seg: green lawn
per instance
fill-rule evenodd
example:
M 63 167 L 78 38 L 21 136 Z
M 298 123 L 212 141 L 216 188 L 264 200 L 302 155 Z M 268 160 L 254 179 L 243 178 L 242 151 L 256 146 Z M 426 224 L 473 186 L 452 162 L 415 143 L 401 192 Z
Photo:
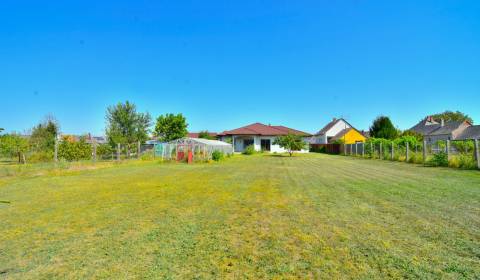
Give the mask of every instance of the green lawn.
M 292 158 L 273 156 L 236 156 L 221 163 L 189 165 L 146 162 L 107 166 L 94 170 L 9 173 L 0 180 L 0 278 L 14 279 L 89 278 L 125 279 L 130 278 L 174 278 L 179 279 L 240 278 L 261 279 L 270 278 L 348 278 L 373 279 L 396 278 L 465 279 L 480 278 L 480 172 L 426 167 L 409 164 L 335 156 L 312 154 Z

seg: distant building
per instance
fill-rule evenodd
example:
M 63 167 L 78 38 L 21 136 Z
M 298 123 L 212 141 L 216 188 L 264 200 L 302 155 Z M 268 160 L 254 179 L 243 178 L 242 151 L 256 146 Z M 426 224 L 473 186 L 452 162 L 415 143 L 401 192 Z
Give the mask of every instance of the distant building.
M 367 138 L 364 133 L 358 130 L 342 118 L 339 119 L 335 118 L 330 122 L 312 137 L 308 140 L 310 144 L 330 144 L 334 142 L 341 141 L 347 144 L 352 144 L 361 142 L 365 142 Z
M 438 141 L 453 140 L 459 140 L 480 139 L 480 125 L 473 126 L 470 122 L 466 121 L 455 121 L 445 122 L 443 119 L 439 122 L 435 121 L 431 116 L 427 116 L 427 117 L 411 128 L 409 130 L 417 133 L 423 135 L 425 140 L 429 143 L 434 143 Z
M 189 132 L 187 135 L 188 138 L 199 138 L 200 132 Z M 218 137 L 218 133 L 214 132 L 208 132 L 208 135 L 211 137 L 216 139 Z
M 294 134 L 306 138 L 312 136 L 308 133 L 283 126 L 275 126 L 258 123 L 249 125 L 232 130 L 226 131 L 218 135 L 222 141 L 226 141 L 227 138 L 231 138 L 235 153 L 236 152 L 243 152 L 247 146 L 253 145 L 256 151 L 265 151 L 282 153 L 287 151 L 278 145 L 273 144 L 277 137 L 289 134 Z M 300 151 L 303 152 L 308 152 L 308 149 Z

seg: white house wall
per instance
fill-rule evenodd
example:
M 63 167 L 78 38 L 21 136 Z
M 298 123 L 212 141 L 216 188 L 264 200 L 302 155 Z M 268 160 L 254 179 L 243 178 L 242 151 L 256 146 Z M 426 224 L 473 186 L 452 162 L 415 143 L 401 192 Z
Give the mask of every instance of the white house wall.
M 352 127 L 345 122 L 346 121 L 340 120 L 331 128 L 325 133 L 326 138 L 328 137 L 332 137 L 336 135 L 346 128 L 350 128 Z M 325 138 L 325 144 L 327 141 L 326 140 Z
M 270 140 L 270 152 L 273 153 L 283 153 L 287 152 L 286 150 L 282 148 L 278 145 L 273 144 L 277 136 L 251 136 L 252 139 L 253 137 L 254 143 L 254 147 L 256 151 L 261 151 L 261 140 Z M 244 150 L 243 143 L 244 145 L 242 136 L 235 136 L 234 144 L 235 146 L 235 152 L 243 152 Z M 308 153 L 309 151 L 308 149 L 306 149 L 298 152 L 302 153 Z M 249 136 L 244 136 L 247 137 Z

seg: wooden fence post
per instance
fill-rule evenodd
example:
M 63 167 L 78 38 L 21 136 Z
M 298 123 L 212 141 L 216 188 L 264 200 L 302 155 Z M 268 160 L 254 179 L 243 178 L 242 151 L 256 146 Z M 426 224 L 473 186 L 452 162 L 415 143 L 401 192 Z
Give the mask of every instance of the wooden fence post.
M 120 143 L 117 143 L 117 161 L 120 161 L 120 157 L 121 149 Z
M 371 150 L 370 152 L 372 160 L 374 157 L 374 155 L 373 142 L 370 142 L 370 146 Z
M 409 160 L 409 144 L 410 143 L 406 142 L 406 161 L 408 164 Z
M 479 143 L 479 139 L 475 139 L 474 142 L 474 144 L 475 156 L 477 164 L 477 168 L 480 169 L 480 158 Z
M 394 158 L 394 144 L 392 140 L 391 145 L 391 159 L 393 162 Z
M 427 162 L 426 161 L 427 153 L 426 147 L 427 149 L 427 142 L 425 139 L 423 142 L 423 152 L 422 150 L 423 154 L 423 163 Z
M 359 155 L 358 154 L 358 143 L 355 143 L 355 156 Z

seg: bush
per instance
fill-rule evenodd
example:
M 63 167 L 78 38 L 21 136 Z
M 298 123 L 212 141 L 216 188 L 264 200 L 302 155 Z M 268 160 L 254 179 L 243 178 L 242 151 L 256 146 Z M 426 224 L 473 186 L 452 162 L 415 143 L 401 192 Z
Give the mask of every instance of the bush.
M 58 157 L 67 161 L 74 161 L 90 159 L 92 154 L 92 148 L 90 144 L 86 143 L 84 138 L 77 142 L 63 141 L 59 144 Z
M 143 161 L 147 161 L 154 160 L 154 151 L 152 150 L 148 150 L 150 151 L 147 151 L 142 154 L 141 155 L 140 159 Z
M 248 145 L 250 146 L 247 146 L 243 152 L 244 155 L 251 155 L 255 154 L 255 149 L 253 145 Z
M 213 160 L 218 162 L 219 161 L 223 159 L 224 157 L 224 156 L 223 152 L 217 150 L 213 151 L 212 156 L 212 158 Z
M 27 157 L 27 162 L 30 163 L 50 162 L 53 161 L 54 155 L 54 153 L 50 151 L 36 151 L 38 152 L 34 152 Z
M 103 158 L 101 159 L 109 158 L 115 153 L 115 149 L 111 146 L 108 144 L 101 144 L 97 146 L 97 151 L 96 149 L 97 154 L 97 158 Z
M 439 152 L 439 153 L 434 154 L 432 158 L 430 160 L 429 158 L 428 164 L 432 166 L 442 166 L 446 167 L 450 165 L 449 164 L 447 153 L 443 152 Z

